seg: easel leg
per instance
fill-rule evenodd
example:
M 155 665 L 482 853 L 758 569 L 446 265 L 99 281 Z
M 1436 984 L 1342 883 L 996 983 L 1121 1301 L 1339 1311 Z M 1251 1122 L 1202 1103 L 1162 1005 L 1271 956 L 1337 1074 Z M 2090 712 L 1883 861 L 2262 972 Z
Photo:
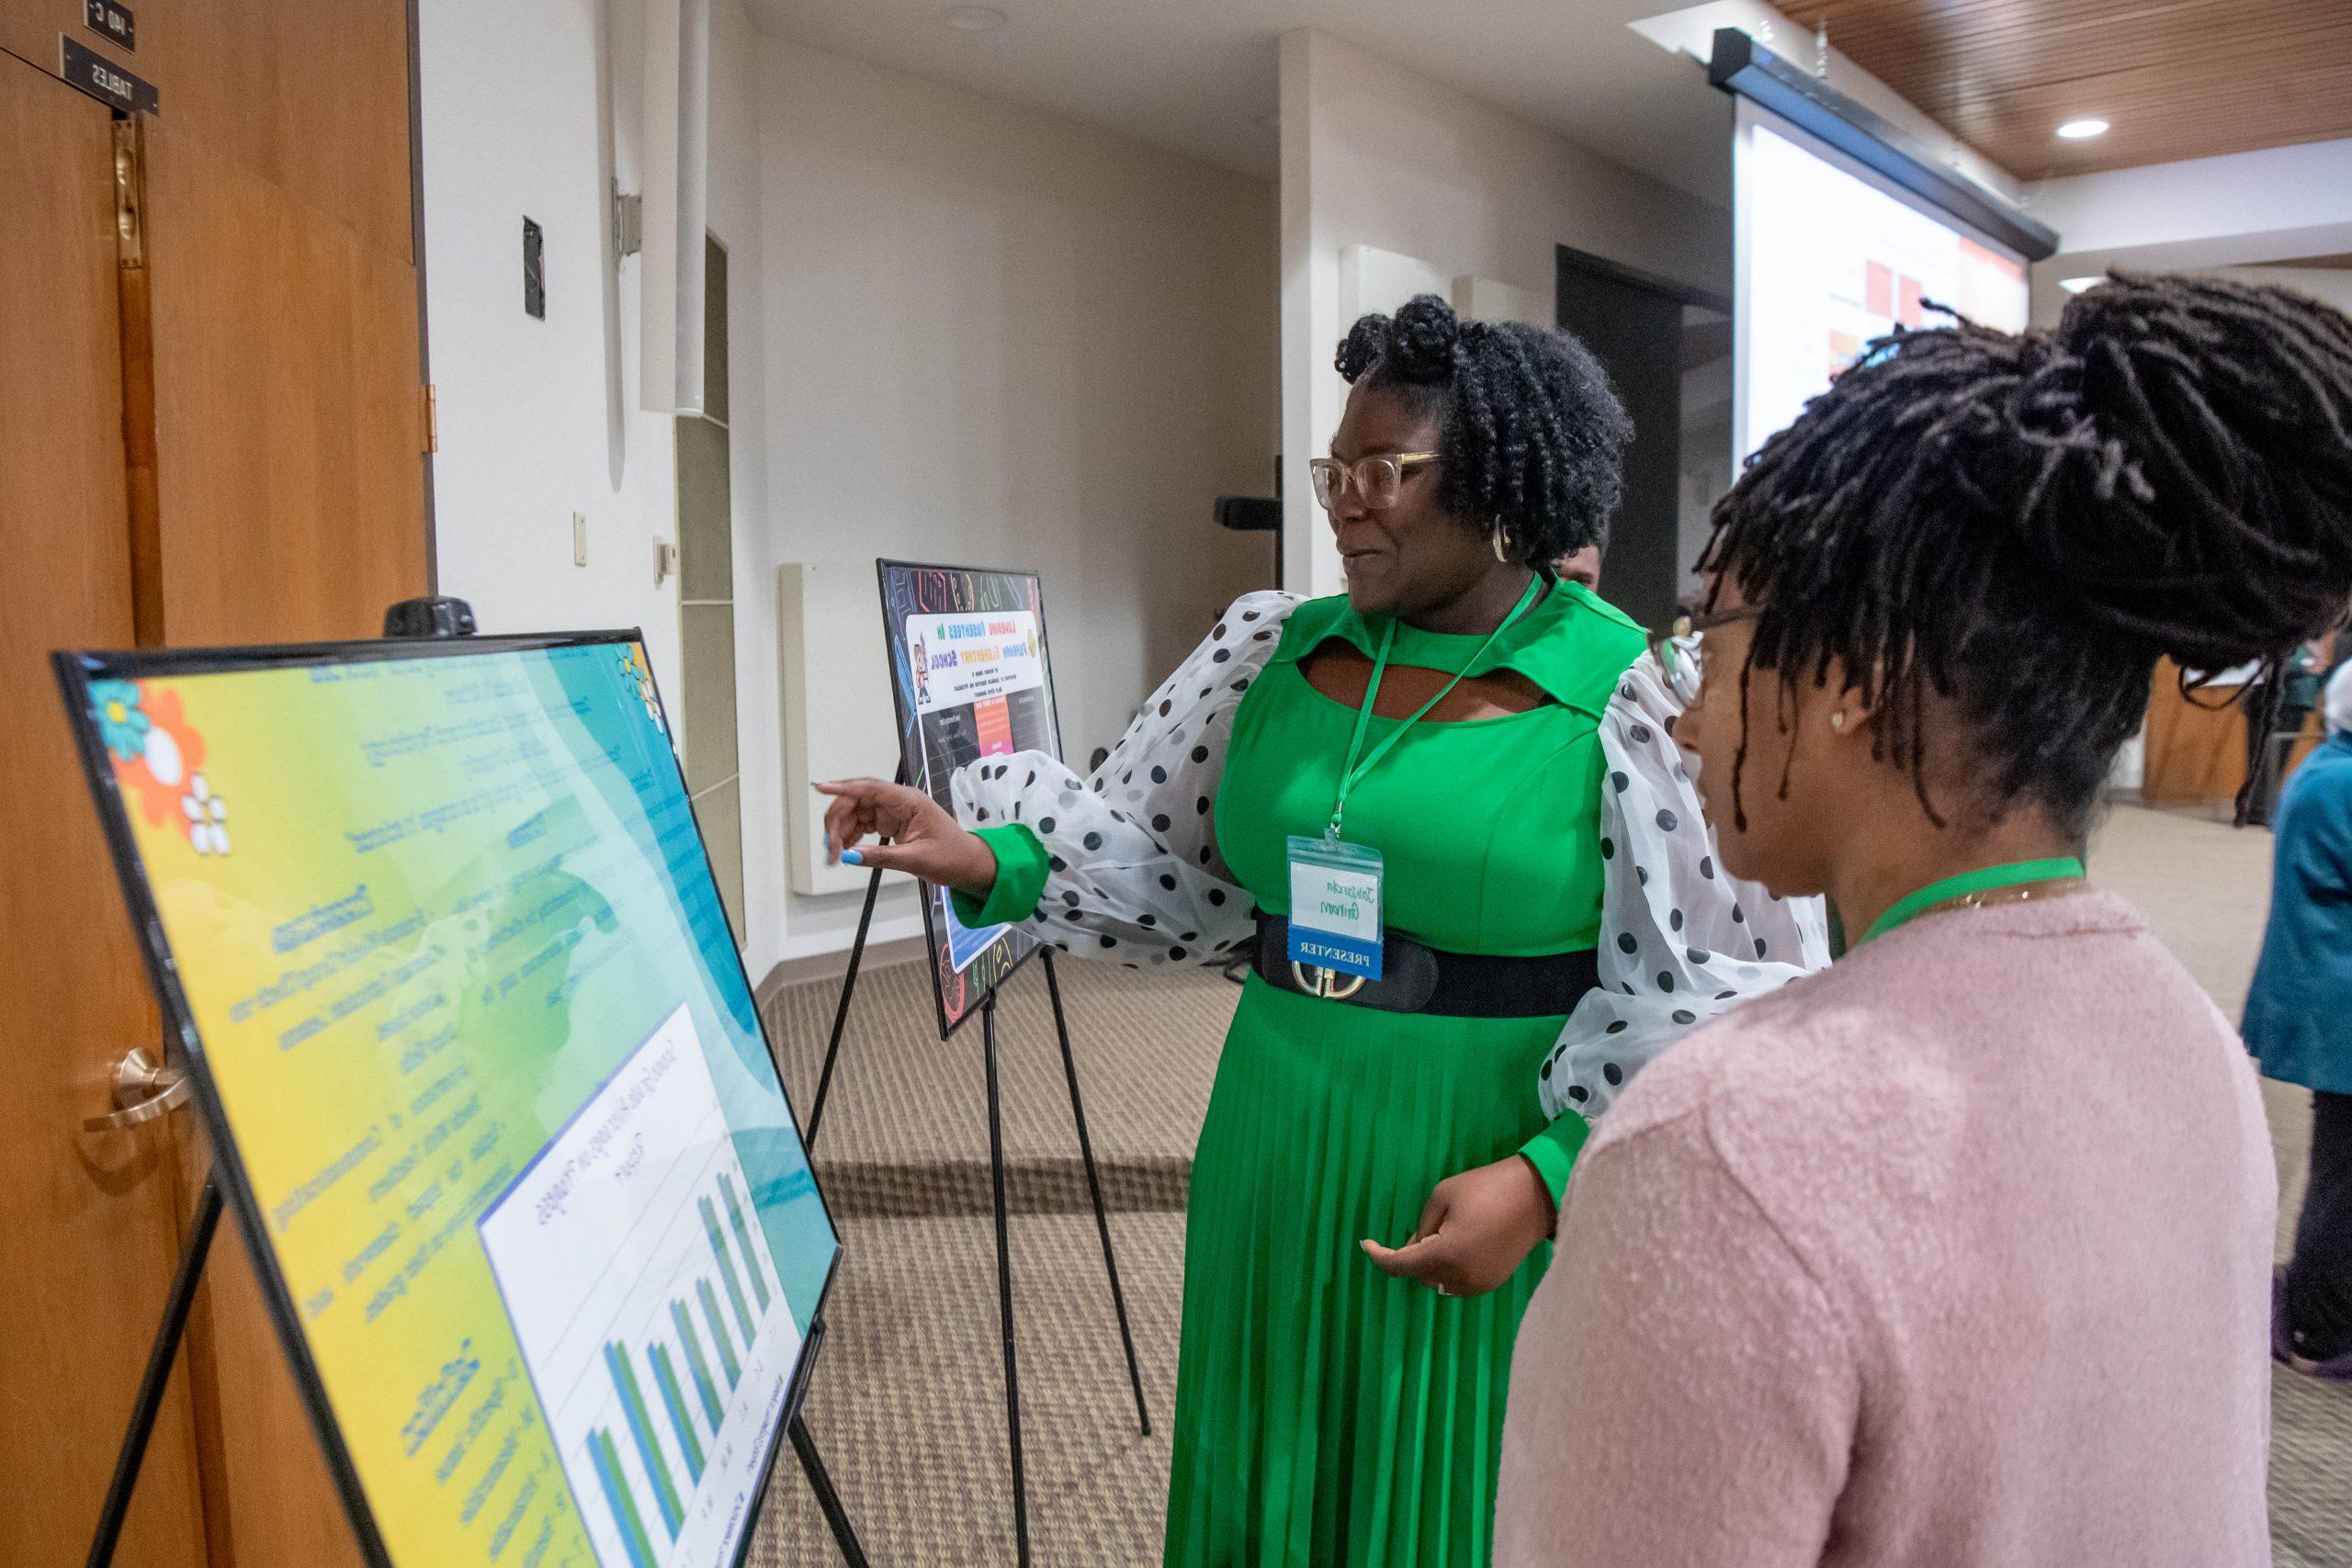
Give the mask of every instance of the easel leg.
M 1052 949 L 1046 947 L 1039 955 L 1044 967 L 1085 1171 L 1098 1228 L 1108 1279 L 1136 1406 L 1140 1432 L 1148 1436 L 1152 1429 L 1140 1378 L 1139 1366 L 1115 1259 L 1105 1204 L 1084 1110 Z
M 1022 1568 L 1027 1568 L 1030 1559 L 1008 1227 L 1006 1185 L 1001 1108 L 995 994 L 991 991 L 983 1001 L 981 1017 L 984 1048 L 1001 1332 L 1017 1554 Z
M 802 1416 L 797 1413 L 786 1427 L 790 1440 L 813 1493 L 848 1568 L 869 1568 L 865 1553 L 833 1485 Z
M 829 1093 L 848 1013 L 861 967 L 863 954 L 883 874 L 878 867 L 871 874 L 849 959 L 819 1080 L 802 1139 L 804 1148 L 813 1158 L 813 1147 Z
M 106 1568 L 111 1563 L 128 1512 L 145 1450 L 155 1422 L 222 1207 L 220 1187 L 208 1175 L 178 1265 L 98 1521 L 87 1562 L 88 1568 Z

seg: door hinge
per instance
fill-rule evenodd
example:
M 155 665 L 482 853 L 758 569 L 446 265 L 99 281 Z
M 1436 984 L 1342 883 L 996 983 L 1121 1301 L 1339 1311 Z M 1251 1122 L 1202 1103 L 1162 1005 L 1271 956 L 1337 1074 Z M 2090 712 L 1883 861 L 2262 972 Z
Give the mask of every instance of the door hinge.
M 140 119 L 134 116 L 114 121 L 112 127 L 119 265 L 125 267 L 143 266 L 143 166 Z
M 428 383 L 421 386 L 422 424 L 423 437 L 422 449 L 427 455 L 438 452 L 437 417 L 437 394 L 435 385 Z

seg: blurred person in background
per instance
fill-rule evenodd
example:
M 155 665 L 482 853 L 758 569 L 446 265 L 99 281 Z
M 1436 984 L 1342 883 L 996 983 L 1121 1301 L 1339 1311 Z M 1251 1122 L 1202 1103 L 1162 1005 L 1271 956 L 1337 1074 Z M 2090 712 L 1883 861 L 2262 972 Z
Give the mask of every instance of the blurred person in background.
M 2312 1089 L 2313 1114 L 2309 1179 L 2291 1259 L 2274 1284 L 2273 1354 L 2291 1369 L 2332 1381 L 2352 1382 L 2352 665 L 2344 665 L 2329 680 L 2324 698 L 2328 738 L 2294 773 L 2282 794 L 2277 815 L 2272 905 L 2263 948 L 2245 1010 L 2242 1032 L 2267 1077 Z

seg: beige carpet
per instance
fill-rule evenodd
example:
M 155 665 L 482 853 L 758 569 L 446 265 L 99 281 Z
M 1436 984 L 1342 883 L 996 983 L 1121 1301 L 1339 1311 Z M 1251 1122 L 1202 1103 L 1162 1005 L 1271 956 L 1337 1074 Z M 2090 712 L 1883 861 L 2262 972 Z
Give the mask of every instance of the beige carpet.
M 1061 970 L 1082 1090 L 1103 1172 L 1156 1432 L 1138 1437 L 1040 970 L 1034 964 L 1012 983 L 1000 1019 L 1033 1543 L 1039 1564 L 1136 1564 L 1157 1562 L 1174 1368 L 1185 1174 L 1237 988 L 1211 972 L 1128 972 L 1071 962 Z M 978 1025 L 939 1043 L 925 971 L 901 964 L 862 979 L 818 1147 L 820 1168 L 845 1235 L 844 1263 L 829 1314 L 832 1333 L 808 1396 L 809 1422 L 876 1564 L 1010 1564 L 1012 1555 Z M 2139 902 L 2162 938 L 2233 1018 L 2243 1005 L 2267 900 L 2269 839 L 2196 815 L 2120 807 L 2104 823 L 2094 851 L 2094 875 Z M 2278 1568 L 2352 1568 L 2352 1393 L 2281 1373 L 2275 1379 L 2271 1494 Z M 765 1009 L 797 1103 L 806 1112 L 831 1018 L 836 982 L 784 988 Z M 752 1559 L 764 1568 L 837 1561 L 796 1466 L 786 1457 Z M 2265 1084 L 2282 1181 L 2282 1234 L 2300 1200 L 2310 1120 L 2302 1090 Z
M 976 1016 L 945 1043 L 940 1042 L 926 967 L 903 963 L 862 975 L 816 1142 L 819 1168 L 830 1201 L 848 1216 L 989 1213 L 989 1192 L 981 1024 Z M 1193 968 L 1138 971 L 1067 961 L 1058 967 L 1088 1122 L 1115 1208 L 1180 1210 L 1223 1035 L 1239 991 L 1216 973 Z M 1006 1157 L 1018 1175 L 1013 1200 L 1025 1207 L 1069 1211 L 1086 1202 L 1077 1137 L 1042 964 L 1033 960 L 1003 990 L 998 1022 Z M 797 1109 L 808 1115 L 838 995 L 837 980 L 785 987 L 768 1000 L 766 1015 Z
M 1033 961 L 1002 993 L 999 1038 L 1032 1544 L 1038 1564 L 1133 1564 L 1158 1561 L 1170 1450 L 1186 1179 L 1221 1041 L 1239 988 L 1209 970 L 1130 971 L 1073 962 L 1059 969 L 1086 1115 L 1104 1181 L 1154 1432 L 1140 1436 L 1090 1204 L 1042 966 Z M 844 1235 L 844 1259 L 828 1314 L 831 1333 L 807 1401 L 808 1422 L 876 1564 L 996 1564 L 1014 1562 L 980 1028 L 977 1019 L 942 1043 L 925 968 L 902 964 L 862 976 L 816 1145 L 820 1175 Z M 831 1021 L 838 982 L 785 987 L 764 1009 L 797 1107 L 808 1114 Z M 782 1464 L 752 1561 L 762 1568 L 831 1564 L 839 1558 L 790 1458 Z
M 846 1265 L 827 1315 L 836 1325 L 808 1392 L 806 1417 L 875 1564 L 1004 1565 L 1015 1562 L 996 1307 L 994 1242 L 988 1218 L 849 1220 Z M 1012 1225 L 1034 1561 L 1041 1564 L 1136 1564 L 1158 1562 L 1173 1396 L 1182 1216 L 1163 1212 L 1114 1216 L 1114 1235 L 1138 1340 L 1154 1434 L 1140 1437 L 1091 1215 L 1019 1215 Z M 756 1568 L 828 1568 L 841 1560 L 790 1458 L 782 1463 L 752 1560 Z

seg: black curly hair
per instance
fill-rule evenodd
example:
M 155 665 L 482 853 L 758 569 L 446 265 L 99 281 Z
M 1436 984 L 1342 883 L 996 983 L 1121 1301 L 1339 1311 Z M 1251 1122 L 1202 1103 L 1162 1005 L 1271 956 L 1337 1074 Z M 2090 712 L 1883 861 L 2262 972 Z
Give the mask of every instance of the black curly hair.
M 1483 532 L 1500 526 L 1509 557 L 1541 570 L 1574 550 L 1602 542 L 1622 493 L 1622 456 L 1633 427 L 1598 361 L 1570 334 L 1519 322 L 1463 322 L 1444 299 L 1421 294 L 1390 315 L 1368 314 L 1358 321 L 1339 347 L 1335 366 L 1349 384 L 1394 391 L 1418 414 L 1441 414 L 1439 501 L 1445 510 Z
M 1780 672 L 1783 702 L 1838 661 L 1871 712 L 1875 754 L 1907 771 L 1930 818 L 1943 823 L 1924 772 L 1921 715 L 1930 692 L 1950 703 L 1968 733 L 1971 808 L 1996 822 L 2026 802 L 2081 839 L 2119 748 L 2142 724 L 2160 654 L 2197 671 L 2278 660 L 2296 644 L 2338 623 L 2352 594 L 2352 319 L 2290 291 L 2211 278 L 2120 274 L 2071 299 L 2055 330 L 2011 335 L 1965 324 L 1885 338 L 1759 451 L 1717 508 L 1702 570 L 1758 608 L 1748 663 Z M 1744 694 L 1734 809 L 1747 747 Z

